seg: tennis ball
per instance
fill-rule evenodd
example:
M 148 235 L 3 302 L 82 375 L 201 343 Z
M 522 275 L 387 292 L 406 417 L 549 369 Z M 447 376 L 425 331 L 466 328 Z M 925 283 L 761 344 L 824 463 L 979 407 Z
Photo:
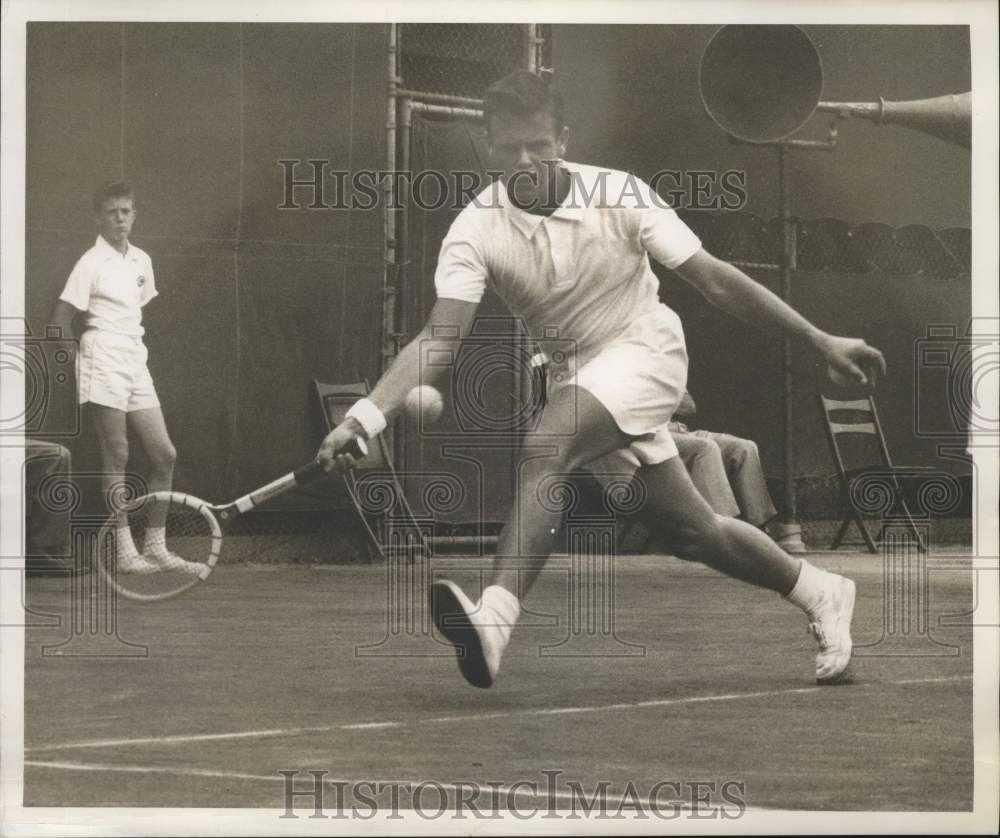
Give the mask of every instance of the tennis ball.
M 442 414 L 444 407 L 442 395 L 436 388 L 426 385 L 421 385 L 410 390 L 406 397 L 405 408 L 410 417 L 428 424 L 434 423 Z

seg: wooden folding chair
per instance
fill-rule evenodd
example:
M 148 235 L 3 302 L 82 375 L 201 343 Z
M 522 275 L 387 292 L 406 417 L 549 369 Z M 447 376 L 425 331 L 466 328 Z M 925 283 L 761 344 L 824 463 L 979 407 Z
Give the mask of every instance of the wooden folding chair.
M 369 443 L 369 453 L 352 471 L 345 473 L 343 478 L 351 501 L 368 534 L 370 542 L 369 556 L 374 551 L 382 561 L 387 553 L 395 549 L 418 549 L 430 556 L 430 544 L 406 499 L 403 487 L 395 470 L 391 455 L 393 430 L 391 426 Z M 331 430 L 342 422 L 348 409 L 359 399 L 369 395 L 368 381 L 346 384 L 329 384 L 314 379 L 313 383 L 327 431 Z M 358 471 L 380 471 L 391 482 L 392 502 L 391 506 L 377 514 L 366 508 L 358 493 Z M 391 543 L 383 537 L 386 522 L 390 516 L 397 541 Z
M 926 552 L 926 546 L 908 508 L 889 453 L 873 397 L 853 400 L 834 400 L 819 394 L 819 403 L 830 448 L 838 473 L 842 498 L 846 506 L 845 516 L 830 547 L 831 551 L 839 547 L 852 521 L 856 524 L 869 551 L 873 553 L 879 552 L 877 546 L 866 526 L 860 511 L 851 499 L 851 483 L 867 474 L 878 472 L 886 476 L 892 489 L 894 507 L 901 509 L 916 536 L 918 548 Z M 877 445 L 861 446 L 868 449 L 868 461 L 857 465 L 856 458 L 846 458 L 840 438 L 845 436 L 873 438 Z M 869 455 L 874 448 L 874 458 Z

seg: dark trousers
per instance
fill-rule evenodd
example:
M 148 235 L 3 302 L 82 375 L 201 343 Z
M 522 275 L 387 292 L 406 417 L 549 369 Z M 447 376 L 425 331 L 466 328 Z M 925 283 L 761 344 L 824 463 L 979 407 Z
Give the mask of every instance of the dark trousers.
M 67 568 L 71 566 L 70 533 L 70 515 L 72 504 L 65 501 L 72 496 L 71 477 L 71 456 L 69 450 L 57 443 L 25 438 L 25 510 L 26 564 L 30 569 L 51 559 L 57 564 Z

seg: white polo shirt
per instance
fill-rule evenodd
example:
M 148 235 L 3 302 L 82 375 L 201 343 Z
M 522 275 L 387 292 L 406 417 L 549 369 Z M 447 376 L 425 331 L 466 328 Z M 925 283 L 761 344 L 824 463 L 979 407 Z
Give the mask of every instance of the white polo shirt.
M 130 243 L 124 256 L 111 246 L 102 236 L 98 236 L 94 245 L 79 258 L 70 275 L 60 298 L 86 314 L 86 328 L 101 330 L 132 337 L 141 337 L 144 333 L 142 322 L 142 307 L 157 295 L 151 259 L 143 250 Z
M 514 314 L 525 319 L 532 335 L 544 345 L 554 326 L 559 338 L 573 340 L 579 365 L 641 318 L 660 308 L 673 324 L 677 316 L 658 300 L 658 281 L 650 266 L 649 255 L 670 269 L 678 266 L 700 250 L 701 241 L 645 182 L 626 172 L 562 162 L 573 178 L 570 191 L 562 205 L 548 217 L 530 214 L 514 206 L 499 181 L 484 189 L 455 219 L 441 247 L 435 278 L 437 297 L 479 303 L 488 279 Z

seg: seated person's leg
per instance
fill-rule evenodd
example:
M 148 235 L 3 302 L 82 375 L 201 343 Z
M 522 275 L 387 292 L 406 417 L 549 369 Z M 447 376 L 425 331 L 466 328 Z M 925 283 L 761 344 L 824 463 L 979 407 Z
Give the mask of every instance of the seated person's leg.
M 760 527 L 767 523 L 778 514 L 769 494 L 756 443 L 750 440 L 722 433 L 711 433 L 711 438 L 719 448 L 729 482 L 745 521 Z
M 25 438 L 25 513 L 26 557 L 48 557 L 70 566 L 69 525 L 70 510 L 58 501 L 67 489 L 61 483 L 70 481 L 71 457 L 69 450 L 57 443 Z
M 737 517 L 740 513 L 740 506 L 732 490 L 719 446 L 712 439 L 691 433 L 672 433 L 681 459 L 687 469 L 696 488 L 715 513 L 728 517 Z

